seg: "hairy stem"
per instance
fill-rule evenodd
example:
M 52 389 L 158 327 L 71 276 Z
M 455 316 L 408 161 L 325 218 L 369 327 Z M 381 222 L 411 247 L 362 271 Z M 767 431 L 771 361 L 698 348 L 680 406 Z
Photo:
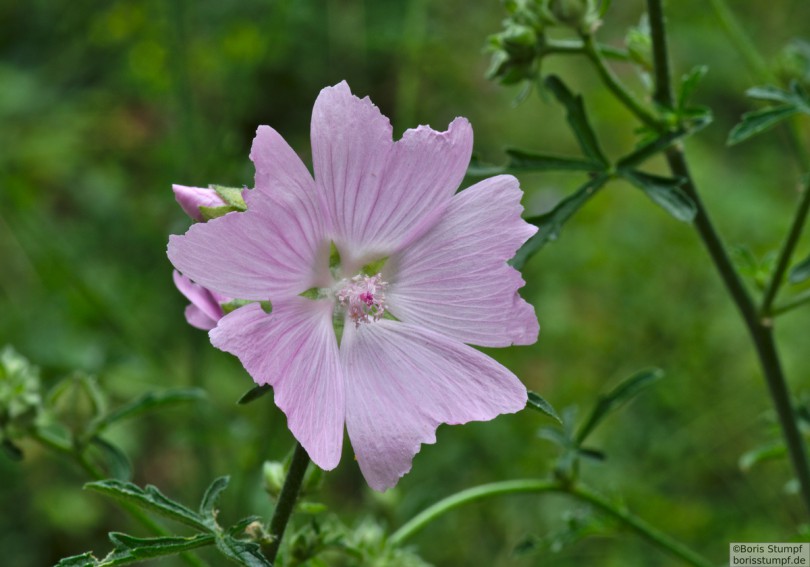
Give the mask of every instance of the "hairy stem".
M 670 147 L 665 154 L 673 175 L 686 179 L 683 189 L 695 202 L 697 213 L 694 224 L 715 266 L 740 312 L 756 349 L 774 405 L 776 409 L 794 469 L 801 486 L 804 503 L 810 511 L 810 472 L 804 442 L 798 429 L 796 417 L 780 362 L 769 321 L 761 320 L 753 302 L 728 256 L 724 246 L 699 196 L 698 190 L 690 173 L 683 151 L 680 147 Z M 661 0 L 647 0 L 653 45 L 656 85 L 656 102 L 665 107 L 672 107 L 672 90 L 668 71 L 669 67 L 664 19 Z
M 427 508 L 398 529 L 390 538 L 389 542 L 395 545 L 400 545 L 437 518 L 457 508 L 476 501 L 502 495 L 525 493 L 563 493 L 589 503 L 618 520 L 654 545 L 696 567 L 710 567 L 712 563 L 687 547 L 623 508 L 617 507 L 606 498 L 582 484 L 569 485 L 554 481 L 531 479 L 498 482 L 480 486 L 465 490 L 442 500 Z
M 296 443 L 289 470 L 280 494 L 276 508 L 270 524 L 270 533 L 272 540 L 265 548 L 265 554 L 270 562 L 274 564 L 288 522 L 295 505 L 305 473 L 311 460 L 306 451 L 300 443 Z

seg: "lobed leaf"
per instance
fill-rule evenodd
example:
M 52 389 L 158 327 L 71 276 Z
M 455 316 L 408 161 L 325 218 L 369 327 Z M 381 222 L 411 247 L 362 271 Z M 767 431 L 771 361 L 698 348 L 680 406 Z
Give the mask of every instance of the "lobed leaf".
M 115 547 L 107 556 L 100 560 L 96 559 L 90 552 L 84 554 L 63 559 L 55 567 L 113 567 L 141 562 L 147 559 L 162 557 L 185 552 L 214 543 L 215 537 L 211 534 L 199 534 L 189 537 L 174 536 L 150 538 L 139 538 L 116 532 L 109 533 L 109 538 Z
M 695 202 L 679 187 L 684 183 L 685 179 L 663 177 L 634 170 L 623 170 L 621 175 L 638 187 L 653 201 L 678 220 L 685 222 L 692 222 L 697 214 L 697 207 Z
M 109 479 L 85 484 L 85 488 L 96 491 L 120 501 L 131 503 L 147 511 L 155 513 L 205 532 L 210 532 L 211 528 L 199 514 L 176 502 L 163 495 L 156 487 L 148 484 L 144 490 L 132 483 Z
M 549 212 L 527 219 L 528 222 L 537 226 L 539 230 L 519 249 L 514 258 L 508 263 L 517 269 L 521 269 L 530 258 L 549 242 L 557 239 L 563 226 L 610 178 L 606 175 L 600 175 L 588 181 L 574 193 L 563 199 Z
M 611 413 L 615 411 L 631 400 L 647 387 L 661 379 L 665 373 L 659 369 L 651 369 L 641 371 L 631 376 L 622 382 L 607 394 L 600 397 L 587 419 L 576 435 L 577 446 L 581 445 L 590 433 Z
M 799 112 L 799 108 L 791 103 L 782 105 L 768 107 L 756 111 L 745 113 L 742 117 L 742 121 L 733 128 L 730 133 L 727 140 L 727 145 L 734 145 L 750 138 L 771 128 L 790 117 Z
M 535 410 L 551 418 L 561 424 L 562 424 L 562 420 L 554 409 L 552 405 L 538 394 L 529 390 L 528 397 L 527 407 Z
M 230 560 L 245 567 L 272 567 L 272 564 L 264 557 L 258 544 L 236 539 L 230 536 L 226 535 L 216 539 L 216 545 L 218 550 Z
M 708 71 L 708 67 L 704 65 L 700 65 L 693 68 L 686 74 L 682 78 L 678 91 L 677 102 L 677 107 L 680 112 L 686 110 L 689 102 L 701 81 Z
M 199 513 L 209 525 L 212 529 L 216 529 L 215 506 L 221 494 L 228 486 L 230 478 L 229 476 L 223 476 L 214 480 L 207 489 L 200 504 Z
M 595 133 L 587 117 L 581 95 L 574 95 L 567 87 L 560 78 L 554 75 L 550 75 L 545 80 L 545 84 L 555 97 L 566 109 L 567 120 L 572 129 L 584 155 L 590 159 L 606 166 L 609 162 L 599 146 Z

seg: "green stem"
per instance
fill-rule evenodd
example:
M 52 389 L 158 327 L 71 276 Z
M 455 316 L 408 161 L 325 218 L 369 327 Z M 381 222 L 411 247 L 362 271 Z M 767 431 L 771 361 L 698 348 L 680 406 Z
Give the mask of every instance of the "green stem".
M 810 178 L 802 185 L 802 195 L 787 236 L 780 250 L 776 265 L 764 294 L 759 312 L 762 318 L 772 317 L 772 305 L 780 288 L 784 281 L 784 277 L 803 229 L 810 207 Z
M 810 303 L 810 289 L 792 298 L 788 301 L 771 309 L 771 315 L 775 316 L 783 314 L 808 303 Z
M 390 544 L 400 545 L 437 518 L 457 508 L 476 501 L 496 496 L 523 493 L 563 493 L 589 503 L 622 522 L 654 545 L 696 567 L 709 567 L 713 564 L 695 552 L 626 510 L 615 507 L 609 500 L 581 484 L 567 485 L 554 481 L 527 479 L 498 482 L 476 487 L 459 492 L 434 504 L 420 513 L 398 529 L 389 539 Z
M 583 37 L 584 43 L 584 52 L 592 62 L 604 83 L 623 104 L 646 125 L 657 131 L 661 129 L 660 121 L 641 104 L 630 91 L 625 88 L 612 71 L 606 64 L 596 43 L 592 35 L 586 35 Z
M 690 173 L 683 151 L 680 147 L 671 147 L 666 152 L 667 161 L 673 174 L 686 180 L 682 188 L 695 203 L 697 210 L 694 224 L 715 266 L 740 312 L 756 350 L 781 426 L 795 472 L 801 486 L 804 503 L 810 512 L 810 472 L 804 442 L 798 429 L 796 417 L 780 362 L 769 321 L 762 321 L 753 302 L 728 256 L 724 246 L 699 196 L 698 190 Z M 653 45 L 655 69 L 668 69 L 669 65 L 663 13 L 660 0 L 647 0 Z M 656 102 L 667 108 L 672 106 L 672 93 L 669 74 L 656 72 L 656 81 L 661 81 L 656 87 Z
M 306 451 L 300 443 L 296 443 L 289 470 L 280 494 L 270 525 L 271 542 L 265 548 L 265 555 L 270 562 L 274 564 L 288 522 L 295 505 L 305 473 L 310 462 L 310 459 Z
M 579 55 L 586 54 L 585 42 L 578 40 L 564 39 L 560 40 L 548 39 L 542 47 L 542 54 L 546 55 L 550 54 L 575 55 Z M 620 61 L 630 61 L 630 57 L 628 51 L 604 44 L 596 44 L 595 47 L 599 54 L 605 58 Z
M 754 80 L 763 83 L 777 83 L 777 77 L 772 73 L 767 64 L 727 4 L 724 0 L 709 0 L 726 34 L 733 45 L 741 55 Z M 787 141 L 802 172 L 810 171 L 810 156 L 805 149 L 796 119 L 788 121 L 784 126 L 787 133 Z

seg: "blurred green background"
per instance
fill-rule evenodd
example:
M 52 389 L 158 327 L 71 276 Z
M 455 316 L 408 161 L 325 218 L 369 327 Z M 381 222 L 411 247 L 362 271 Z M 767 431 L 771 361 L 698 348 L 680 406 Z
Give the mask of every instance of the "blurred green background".
M 356 94 L 371 97 L 399 132 L 423 122 L 441 130 L 458 114 L 471 119 L 481 157 L 500 163 L 505 145 L 575 155 L 576 149 L 560 107 L 533 94 L 517 105 L 518 90 L 486 81 L 485 38 L 499 30 L 504 11 L 497 2 L 359 1 L 34 0 L 0 3 L 0 345 L 10 344 L 40 367 L 46 387 L 77 368 L 94 375 L 119 403 L 152 389 L 196 385 L 208 391 L 207 400 L 123 424 L 111 433 L 135 462 L 135 483 L 152 483 L 182 501 L 194 504 L 214 475 L 231 474 L 234 481 L 222 500 L 222 515 L 233 520 L 253 512 L 268 518 L 273 508 L 261 489 L 261 461 L 281 458 L 293 444 L 283 417 L 267 398 L 246 407 L 234 403 L 252 382 L 235 359 L 212 348 L 203 332 L 188 327 L 165 253 L 168 234 L 185 232 L 189 222 L 174 202 L 170 184 L 252 186 L 249 146 L 258 124 L 272 124 L 308 162 L 310 110 L 320 88 L 346 79 Z M 607 462 L 585 466 L 584 477 L 608 494 L 622 494 L 630 509 L 719 562 L 727 561 L 728 541 L 787 541 L 806 518 L 797 497 L 783 492 L 791 473 L 784 462 L 768 463 L 742 474 L 737 463 L 742 453 L 774 437 L 768 396 L 744 329 L 690 226 L 675 221 L 633 188 L 616 182 L 586 207 L 526 268 L 523 296 L 535 305 L 542 329 L 537 345 L 490 352 L 557 407 L 589 408 L 596 396 L 641 367 L 660 366 L 668 377 L 603 426 L 590 443 L 607 452 Z M 669 2 L 670 35 L 676 76 L 704 63 L 710 70 L 695 100 L 714 109 L 716 122 L 686 144 L 694 175 L 729 245 L 745 245 L 760 258 L 779 246 L 795 201 L 797 172 L 776 132 L 729 149 L 724 138 L 743 112 L 754 107 L 742 93 L 755 83 L 704 1 Z M 489 423 L 440 428 L 437 446 L 425 446 L 396 490 L 379 498 L 366 487 L 347 446 L 340 468 L 327 476 L 321 497 L 348 523 L 373 515 L 392 529 L 441 496 L 482 482 L 545 475 L 556 450 L 535 435 L 545 420 L 526 411 Z M 108 530 L 147 534 L 101 497 L 79 490 L 86 477 L 78 468 L 23 439 L 24 461 L 17 463 L 0 456 L 0 546 L 3 566 L 36 567 L 91 549 L 105 554 Z M 412 540 L 422 557 L 435 565 L 675 565 L 669 558 L 632 535 L 613 532 L 555 552 L 515 555 L 519 543 L 562 529 L 564 517 L 583 508 L 562 496 L 515 496 L 479 503 L 445 517 Z M 616 158 L 633 148 L 635 121 L 611 99 L 584 60 L 558 57 L 543 66 L 582 92 L 608 154 Z M 732 6 L 768 61 L 790 40 L 807 33 L 810 5 L 804 0 L 738 0 Z M 810 310 L 780 318 L 776 332 L 794 392 L 808 391 L 807 332 Z M 526 214 L 541 213 L 583 181 L 577 174 L 523 176 Z M 639 22 L 644 2 L 615 2 L 599 35 L 604 42 L 621 47 L 626 28 Z M 614 69 L 640 94 L 644 86 L 632 67 L 618 63 Z M 798 255 L 810 252 L 805 238 Z

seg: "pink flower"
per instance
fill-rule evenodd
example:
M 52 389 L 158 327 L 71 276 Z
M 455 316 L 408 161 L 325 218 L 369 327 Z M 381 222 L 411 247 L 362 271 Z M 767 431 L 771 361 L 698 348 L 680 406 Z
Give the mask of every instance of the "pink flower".
M 174 270 L 173 279 L 177 288 L 191 303 L 185 308 L 185 316 L 188 323 L 197 328 L 208 331 L 216 327 L 218 321 L 223 317 L 224 313 L 221 305 L 228 302 L 229 298 L 192 282 L 189 278 Z
M 254 301 L 271 300 L 273 309 L 269 315 L 255 302 L 226 315 L 209 335 L 214 346 L 237 356 L 256 383 L 273 385 L 276 403 L 287 416 L 289 428 L 319 467 L 329 470 L 339 463 L 345 425 L 361 470 L 371 487 L 380 491 L 393 486 L 408 470 L 422 443 L 434 443 L 437 426 L 485 420 L 523 409 L 527 398 L 525 387 L 509 370 L 465 343 L 488 346 L 535 343 L 539 329 L 534 310 L 518 294 L 523 278 L 505 263 L 537 229 L 521 220 L 521 191 L 515 177 L 498 175 L 455 194 L 471 157 L 472 131 L 467 119 L 456 118 L 445 133 L 422 126 L 405 132 L 400 141 L 393 142 L 391 124 L 368 99 L 357 99 L 345 82 L 321 91 L 313 110 L 311 129 L 314 178 L 287 143 L 271 127 L 259 126 L 250 155 L 256 167 L 255 188 L 246 194 L 247 210 L 192 226 L 184 236 L 171 236 L 167 254 L 176 268 L 200 284 L 225 295 Z M 340 265 L 329 265 L 332 242 L 339 253 Z
M 210 189 L 186 186 L 175 184 L 172 187 L 177 202 L 186 214 L 196 221 L 204 221 L 200 206 L 214 208 L 227 205 L 214 189 Z

